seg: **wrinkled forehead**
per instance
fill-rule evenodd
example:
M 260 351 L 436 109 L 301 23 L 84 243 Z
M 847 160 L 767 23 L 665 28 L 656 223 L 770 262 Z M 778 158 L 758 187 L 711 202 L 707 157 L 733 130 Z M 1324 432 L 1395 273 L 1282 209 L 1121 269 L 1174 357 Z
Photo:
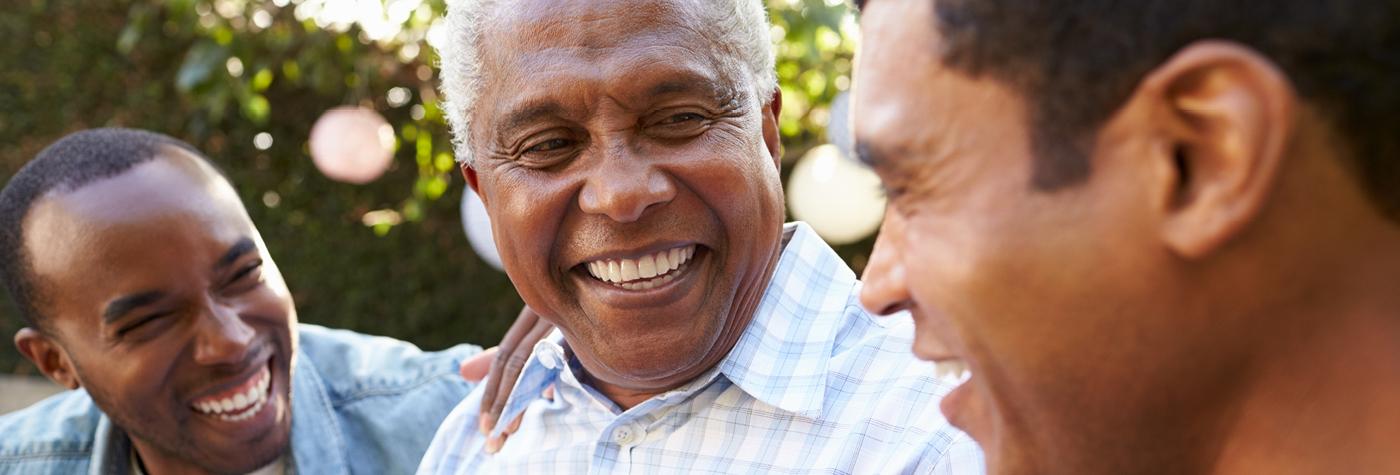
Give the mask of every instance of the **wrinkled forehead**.
M 537 0 L 512 4 L 495 12 L 485 33 L 482 48 L 486 95 L 491 99 L 482 104 L 487 115 L 515 109 L 538 98 L 560 96 L 583 91 L 600 92 L 624 101 L 682 85 L 701 86 L 696 89 L 719 95 L 743 95 L 739 61 L 714 42 L 717 33 L 705 30 L 705 16 L 695 9 L 712 8 L 679 0 L 635 1 L 558 0 Z
M 708 7 L 685 0 L 526 0 L 517 2 L 499 2 L 489 16 L 484 47 L 500 55 L 509 56 L 524 52 L 556 48 L 579 48 L 600 56 L 608 54 L 607 49 L 631 42 L 638 35 L 660 40 L 669 37 L 684 41 L 699 41 L 704 39 L 696 9 Z

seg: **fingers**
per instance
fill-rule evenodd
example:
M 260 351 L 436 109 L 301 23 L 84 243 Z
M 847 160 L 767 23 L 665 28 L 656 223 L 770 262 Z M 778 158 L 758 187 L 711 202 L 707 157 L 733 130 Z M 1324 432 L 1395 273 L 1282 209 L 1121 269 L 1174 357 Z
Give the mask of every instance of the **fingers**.
M 502 413 L 517 380 L 532 352 L 535 344 L 549 334 L 554 327 L 546 321 L 536 318 L 535 325 L 513 349 L 503 348 L 501 354 L 509 353 L 502 359 L 498 354 L 497 361 L 504 361 L 499 372 L 493 373 L 499 376 L 501 383 L 487 388 L 488 392 L 493 388 L 497 391 L 491 405 L 487 409 L 487 415 L 483 420 L 489 420 L 493 428 Z M 533 314 L 527 307 L 526 312 Z
M 512 422 L 503 432 L 501 436 L 488 438 L 485 447 L 486 453 L 493 454 L 499 452 L 510 435 L 518 431 L 522 423 L 524 414 L 520 414 Z
M 492 347 L 468 358 L 461 363 L 459 370 L 461 377 L 469 382 L 478 383 L 486 378 L 494 358 L 498 351 L 498 347 Z
M 489 410 L 495 403 L 503 379 L 499 377 L 502 372 L 507 360 L 525 337 L 534 327 L 538 320 L 538 315 L 527 307 L 525 307 L 505 335 L 492 362 L 486 379 L 481 408 L 480 425 L 479 429 L 484 435 L 495 423 L 497 418 L 490 415 Z
M 542 396 L 546 399 L 552 401 L 554 400 L 555 390 L 555 386 L 551 384 L 551 385 L 547 386 L 543 392 L 542 391 Z

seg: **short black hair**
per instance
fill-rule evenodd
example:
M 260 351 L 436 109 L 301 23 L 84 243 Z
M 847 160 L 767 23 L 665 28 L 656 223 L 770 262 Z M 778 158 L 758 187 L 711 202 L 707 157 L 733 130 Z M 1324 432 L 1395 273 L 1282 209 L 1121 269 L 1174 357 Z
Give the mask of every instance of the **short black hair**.
M 0 275 L 21 317 L 28 326 L 39 328 L 42 319 L 38 306 L 41 296 L 34 281 L 24 244 L 24 221 L 33 204 L 51 191 L 72 191 L 102 179 L 116 176 L 155 158 L 164 146 L 179 147 L 203 159 L 201 154 L 189 144 L 165 135 L 141 130 L 114 128 L 103 128 L 82 131 L 70 134 L 44 149 L 11 179 L 0 193 Z
M 1400 220 L 1400 60 L 1400 0 L 936 0 L 934 22 L 943 40 L 939 51 L 946 66 L 975 76 L 985 75 L 1010 86 L 1027 99 L 1035 158 L 1033 186 L 1051 190 L 1085 181 L 1090 171 L 1088 153 L 1097 130 L 1127 99 L 1147 73 L 1193 42 L 1212 38 L 1244 44 L 1270 59 L 1286 74 L 1302 99 L 1320 111 L 1347 145 L 1351 168 L 1374 204 L 1393 220 Z

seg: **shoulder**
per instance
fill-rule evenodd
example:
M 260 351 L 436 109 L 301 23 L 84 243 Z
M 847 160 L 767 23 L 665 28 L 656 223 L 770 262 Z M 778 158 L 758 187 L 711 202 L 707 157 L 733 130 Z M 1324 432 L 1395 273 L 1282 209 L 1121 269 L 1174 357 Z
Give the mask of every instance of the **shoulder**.
M 348 402 L 364 398 L 401 395 L 426 386 L 444 386 L 459 398 L 471 388 L 458 375 L 458 368 L 463 360 L 482 351 L 480 347 L 463 344 L 439 351 L 424 351 L 410 343 L 386 337 L 374 336 L 301 323 L 298 327 L 299 341 L 299 356 L 308 360 L 319 374 L 333 403 Z
M 73 390 L 52 396 L 20 411 L 0 416 L 0 456 L 0 472 L 8 473 L 12 470 L 26 473 L 59 471 L 62 467 L 77 468 L 86 464 L 90 458 L 99 424 L 103 415 L 84 390 Z

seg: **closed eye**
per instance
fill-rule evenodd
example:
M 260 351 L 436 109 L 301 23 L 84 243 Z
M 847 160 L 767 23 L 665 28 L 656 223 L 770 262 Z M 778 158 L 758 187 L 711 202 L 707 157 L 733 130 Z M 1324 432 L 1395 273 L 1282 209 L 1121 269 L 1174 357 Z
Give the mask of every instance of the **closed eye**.
M 117 336 L 121 337 L 132 331 L 136 330 L 147 324 L 158 320 L 164 317 L 170 316 L 174 312 L 159 312 L 141 318 L 135 322 L 122 328 L 117 331 Z
M 238 294 L 250 290 L 262 282 L 261 277 L 261 270 L 263 263 L 262 259 L 258 259 L 241 269 L 230 278 L 225 285 L 227 293 L 234 294 Z

